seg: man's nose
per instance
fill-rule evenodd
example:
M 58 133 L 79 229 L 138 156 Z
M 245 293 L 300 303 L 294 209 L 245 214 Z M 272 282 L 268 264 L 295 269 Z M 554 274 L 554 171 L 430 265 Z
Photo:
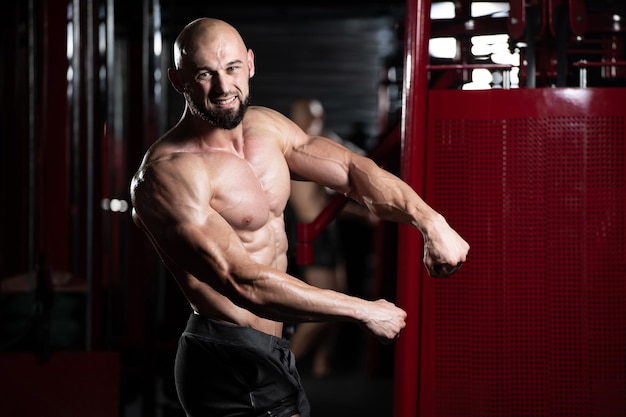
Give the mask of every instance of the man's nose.
M 226 77 L 223 75 L 218 74 L 213 77 L 213 84 L 212 88 L 214 89 L 217 94 L 223 94 L 227 92 L 228 90 Z

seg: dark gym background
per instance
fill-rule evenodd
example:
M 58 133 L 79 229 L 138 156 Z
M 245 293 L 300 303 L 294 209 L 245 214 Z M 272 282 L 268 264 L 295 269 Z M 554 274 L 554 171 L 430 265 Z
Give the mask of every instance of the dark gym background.
M 429 74 L 411 85 L 404 79 L 407 56 L 416 54 L 423 39 L 410 33 L 432 2 L 387 0 L 292 2 L 246 1 L 230 4 L 184 0 L 17 0 L 3 3 L 1 18 L 0 139 L 0 414 L 10 416 L 182 416 L 172 388 L 171 365 L 177 339 L 190 310 L 145 238 L 131 222 L 128 204 L 128 182 L 146 148 L 180 117 L 183 102 L 166 80 L 173 41 L 183 25 L 201 15 L 223 18 L 236 26 L 256 55 L 257 74 L 252 80 L 252 101 L 287 113 L 291 99 L 314 95 L 325 104 L 330 129 L 383 157 L 380 162 L 396 174 L 426 177 L 414 186 L 459 226 L 472 245 L 471 259 L 454 281 L 436 282 L 413 271 L 420 268 L 419 247 L 399 243 L 408 241 L 393 224 L 370 228 L 345 222 L 351 292 L 366 297 L 386 297 L 409 305 L 418 337 L 394 346 L 380 346 L 354 326 L 345 325 L 336 359 L 337 373 L 323 381 L 304 376 L 316 415 L 437 416 L 626 416 L 626 288 L 625 205 L 625 3 L 617 0 L 434 1 L 453 15 L 430 21 L 426 38 L 452 38 L 453 55 L 441 57 L 438 49 L 409 69 Z M 499 65 L 493 53 L 480 53 L 474 36 L 505 35 L 508 50 L 520 58 L 515 64 Z M 413 154 L 408 152 L 404 128 L 424 116 Z M 490 82 L 479 91 L 466 91 L 478 69 L 487 70 Z M 480 2 L 509 10 L 476 17 L 471 10 Z M 426 110 L 412 115 L 413 101 L 422 100 Z M 419 289 L 407 295 L 405 284 L 410 277 Z

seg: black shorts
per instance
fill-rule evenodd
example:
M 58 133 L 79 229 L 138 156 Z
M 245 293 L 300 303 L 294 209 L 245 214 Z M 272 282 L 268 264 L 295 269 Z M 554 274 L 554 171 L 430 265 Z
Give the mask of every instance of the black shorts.
M 176 387 L 181 404 L 189 417 L 289 417 L 298 413 L 303 417 L 310 417 L 309 403 L 301 385 L 300 377 L 296 369 L 294 356 L 288 347 L 289 341 L 253 329 L 215 321 L 195 314 L 191 314 L 184 332 L 181 336 L 176 357 L 175 370 Z

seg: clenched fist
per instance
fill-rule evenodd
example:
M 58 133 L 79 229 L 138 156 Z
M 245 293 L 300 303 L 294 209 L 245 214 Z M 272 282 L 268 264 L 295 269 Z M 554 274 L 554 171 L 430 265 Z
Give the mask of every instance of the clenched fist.
M 431 277 L 448 277 L 458 270 L 466 260 L 470 246 L 455 230 L 450 227 L 443 217 L 439 217 L 438 221 L 434 222 L 423 235 L 424 239 L 424 248 L 423 261 Z

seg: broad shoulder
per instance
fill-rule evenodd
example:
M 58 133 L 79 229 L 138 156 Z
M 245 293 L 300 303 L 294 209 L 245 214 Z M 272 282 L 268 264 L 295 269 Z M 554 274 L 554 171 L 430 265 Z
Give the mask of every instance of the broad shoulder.
M 249 109 L 243 122 L 244 136 L 247 139 L 262 138 L 266 141 L 273 140 L 280 147 L 283 153 L 297 142 L 306 140 L 306 135 L 296 124 L 283 114 L 278 111 L 266 107 L 258 106 L 252 106 Z
M 223 186 L 225 181 L 227 186 L 231 185 L 229 180 L 233 180 L 241 175 L 241 171 L 248 171 L 249 167 L 242 158 L 228 152 L 219 150 L 211 151 L 182 151 L 164 152 L 158 149 L 159 157 L 147 157 L 133 178 L 131 185 L 131 192 L 135 192 L 141 186 L 148 189 L 152 192 L 163 192 L 168 191 L 179 194 L 186 193 L 197 194 L 197 190 L 202 190 L 202 194 L 211 192 L 215 185 L 219 184 Z M 211 194 L 207 194 L 208 199 Z
M 131 180 L 130 190 L 133 206 L 137 209 L 143 208 L 148 209 L 156 205 L 163 206 L 174 204 L 183 196 L 194 196 L 195 201 L 207 201 L 210 197 L 210 175 L 207 169 L 207 156 L 202 154 L 189 152 L 171 152 L 156 158 L 146 155 L 142 164 Z M 198 187 L 197 184 L 204 184 L 204 187 Z
M 246 127 L 246 124 L 253 125 L 261 121 L 279 124 L 290 121 L 287 117 L 278 111 L 267 107 L 261 106 L 251 106 L 246 113 L 246 115 L 244 118 L 244 127 Z

